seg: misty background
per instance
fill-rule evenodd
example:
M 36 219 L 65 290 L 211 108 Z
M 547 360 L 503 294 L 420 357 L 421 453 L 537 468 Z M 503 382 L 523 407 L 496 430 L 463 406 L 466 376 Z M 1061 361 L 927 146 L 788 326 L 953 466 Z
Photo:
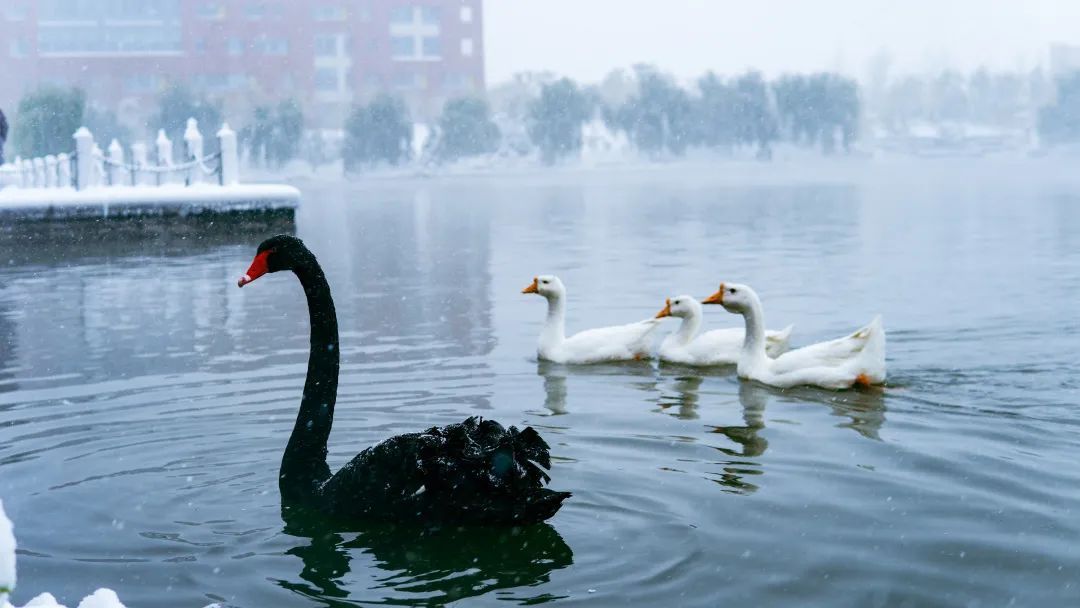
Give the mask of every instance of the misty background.
M 34 157 L 66 151 L 75 128 L 88 126 L 104 150 L 114 138 L 124 146 L 154 139 L 160 130 L 179 147 L 187 118 L 196 118 L 208 134 L 226 121 L 239 131 L 245 165 L 252 176 L 262 169 L 301 175 L 396 169 L 435 171 L 551 165 L 595 166 L 687 158 L 781 160 L 836 155 L 874 157 L 892 154 L 931 156 L 1041 155 L 1070 150 L 1080 133 L 1080 5 L 1063 1 L 844 2 L 643 2 L 593 1 L 367 0 L 352 2 L 321 0 L 309 6 L 275 0 L 145 0 L 97 5 L 71 0 L 7 0 L 0 13 L 0 39 L 6 40 L 1 57 L 0 105 L 12 124 L 6 157 Z

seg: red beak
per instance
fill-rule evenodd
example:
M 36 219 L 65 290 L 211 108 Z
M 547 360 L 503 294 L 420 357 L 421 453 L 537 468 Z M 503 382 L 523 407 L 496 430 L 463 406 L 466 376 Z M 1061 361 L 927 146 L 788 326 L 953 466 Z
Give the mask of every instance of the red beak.
M 247 271 L 238 281 L 238 287 L 242 288 L 245 285 L 255 280 L 268 272 L 268 266 L 267 259 L 272 250 L 266 250 L 256 255 Z

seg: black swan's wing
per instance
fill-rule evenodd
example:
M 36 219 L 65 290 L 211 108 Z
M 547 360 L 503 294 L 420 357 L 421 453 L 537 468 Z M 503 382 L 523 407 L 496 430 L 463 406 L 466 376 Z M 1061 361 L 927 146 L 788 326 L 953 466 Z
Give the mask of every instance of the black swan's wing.
M 366 450 L 357 456 L 322 486 L 322 504 L 333 514 L 343 517 L 464 523 L 528 523 L 542 521 L 553 516 L 570 493 L 552 491 L 543 486 L 550 479 L 546 472 L 551 465 L 548 445 L 531 426 L 520 431 L 514 427 L 507 429 L 494 421 L 472 417 L 458 424 L 431 428 L 424 432 L 396 436 Z

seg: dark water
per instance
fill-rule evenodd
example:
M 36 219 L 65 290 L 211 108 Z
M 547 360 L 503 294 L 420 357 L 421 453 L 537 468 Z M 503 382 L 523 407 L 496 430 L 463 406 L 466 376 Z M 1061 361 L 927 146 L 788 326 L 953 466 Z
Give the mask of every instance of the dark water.
M 20 540 L 18 603 L 45 589 L 71 604 L 98 586 L 112 586 L 130 606 L 197 607 L 216 600 L 232 606 L 436 605 L 469 597 L 459 605 L 568 604 L 656 606 L 769 605 L 1080 605 L 1080 437 L 1077 296 L 1080 291 L 1080 187 L 1027 178 L 1021 166 L 833 179 L 735 180 L 671 174 L 306 186 L 306 205 L 294 227 L 322 259 L 335 293 L 342 329 L 343 377 L 330 458 L 333 467 L 386 436 L 479 415 L 540 428 L 556 454 L 553 486 L 576 493 L 549 525 L 519 530 L 443 530 L 430 533 L 380 526 L 345 532 L 281 519 L 275 475 L 301 393 L 307 352 L 307 317 L 300 287 L 290 276 L 272 275 L 243 290 L 234 287 L 268 228 L 230 223 L 136 234 L 7 232 L 0 271 L 0 492 Z M 533 352 L 543 313 L 543 300 L 518 293 L 538 273 L 558 273 L 569 287 L 569 330 L 651 316 L 670 294 L 708 295 L 722 279 L 756 285 L 772 326 L 796 323 L 796 344 L 840 335 L 882 312 L 888 332 L 889 387 L 882 392 L 779 391 L 739 382 L 730 370 L 699 371 L 646 364 L 570 368 L 537 364 Z M 735 317 L 710 309 L 709 327 L 735 324 Z

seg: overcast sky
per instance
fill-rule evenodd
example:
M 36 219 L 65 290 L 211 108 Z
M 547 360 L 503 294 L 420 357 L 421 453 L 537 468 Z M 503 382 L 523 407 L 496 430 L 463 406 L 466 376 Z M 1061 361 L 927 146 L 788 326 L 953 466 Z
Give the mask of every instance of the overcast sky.
M 787 70 L 797 71 L 837 69 L 862 78 L 870 58 L 881 50 L 889 51 L 895 71 L 919 71 L 947 66 L 968 70 L 983 65 L 1001 68 L 1031 67 L 1046 63 L 1048 45 L 1056 40 L 1080 45 L 1080 0 L 484 0 L 488 81 L 494 85 L 523 70 L 548 70 L 584 81 L 597 81 L 611 69 L 641 62 L 653 63 L 688 79 L 710 69 L 727 74 L 754 67 L 771 74 Z

